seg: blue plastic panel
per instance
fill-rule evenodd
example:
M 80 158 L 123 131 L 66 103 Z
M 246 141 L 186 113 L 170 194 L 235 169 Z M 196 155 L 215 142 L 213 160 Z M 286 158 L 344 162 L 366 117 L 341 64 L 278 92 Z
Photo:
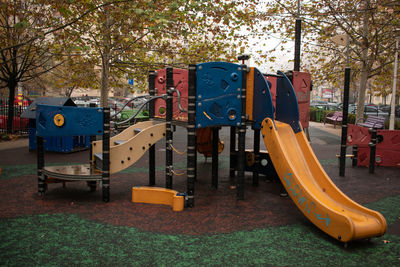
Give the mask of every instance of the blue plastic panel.
M 60 136 L 99 135 L 103 134 L 103 108 L 84 108 L 61 106 L 37 105 L 36 112 L 36 134 L 43 137 L 54 136 Z M 54 121 L 54 116 L 60 113 L 64 118 L 64 124 L 61 126 L 57 126 Z
M 299 110 L 297 98 L 292 84 L 286 75 L 282 71 L 277 71 L 280 76 L 277 80 L 277 85 L 276 108 L 276 117 L 275 115 L 276 120 L 289 124 L 292 128 L 295 133 L 301 132 L 301 127 L 299 121 Z
M 254 119 L 253 127 L 260 130 L 262 121 L 266 118 L 270 118 L 274 121 L 274 110 L 270 88 L 269 84 L 264 77 L 264 76 L 258 69 L 254 68 L 254 78 L 253 101 L 253 121 Z
M 243 75 L 241 65 L 223 62 L 211 62 L 197 65 L 196 96 L 196 127 L 198 128 L 223 125 L 232 126 L 240 126 L 242 110 L 241 105 L 241 94 Z

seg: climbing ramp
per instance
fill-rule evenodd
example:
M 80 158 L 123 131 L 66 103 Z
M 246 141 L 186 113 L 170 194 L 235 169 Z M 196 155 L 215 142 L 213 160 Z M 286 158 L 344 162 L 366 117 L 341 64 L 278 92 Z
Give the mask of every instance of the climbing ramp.
M 165 136 L 166 127 L 166 123 L 153 124 L 153 121 L 148 121 L 135 124 L 126 129 L 118 135 L 115 136 L 110 139 L 110 174 L 116 173 L 129 167 L 142 157 L 147 150 L 154 144 Z M 101 141 L 97 141 L 92 143 L 92 158 L 94 161 L 96 167 L 102 169 L 102 148 Z

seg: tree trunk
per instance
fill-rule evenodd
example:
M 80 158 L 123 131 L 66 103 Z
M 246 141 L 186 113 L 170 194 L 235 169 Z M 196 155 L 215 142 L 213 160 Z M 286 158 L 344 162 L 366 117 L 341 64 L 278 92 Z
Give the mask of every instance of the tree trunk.
M 369 71 L 368 52 L 369 44 L 368 40 L 369 28 L 369 0 L 365 0 L 364 4 L 363 27 L 362 46 L 363 44 L 362 59 L 361 75 L 360 82 L 359 93 L 357 105 L 357 110 L 356 121 L 363 119 L 364 114 L 364 110 L 365 96 L 368 78 Z
M 14 81 L 12 81 L 8 83 L 9 93 L 8 109 L 7 128 L 7 133 L 10 134 L 12 133 L 12 124 L 14 117 L 14 107 L 15 91 L 17 83 Z
M 66 91 L 66 95 L 69 99 L 71 97 L 72 93 L 76 86 L 73 86 L 69 87 Z

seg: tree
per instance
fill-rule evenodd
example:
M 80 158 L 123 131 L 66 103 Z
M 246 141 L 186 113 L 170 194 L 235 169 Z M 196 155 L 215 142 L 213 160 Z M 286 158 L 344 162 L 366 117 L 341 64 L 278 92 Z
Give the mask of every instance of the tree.
M 347 0 L 343 1 L 323 0 L 311 0 L 303 3 L 301 15 L 303 19 L 303 53 L 312 65 L 307 67 L 312 70 L 314 79 L 323 79 L 333 82 L 340 80 L 343 75 L 343 68 L 346 63 L 346 56 L 345 47 L 339 47 L 330 39 L 334 36 L 344 34 L 349 36 L 350 42 L 350 63 L 354 78 L 358 80 L 358 100 L 357 119 L 363 117 L 366 88 L 368 80 L 374 77 L 382 76 L 390 80 L 390 73 L 384 71 L 393 63 L 394 40 L 393 35 L 395 28 L 399 26 L 399 16 L 400 6 L 393 1 L 387 0 Z M 285 14 L 277 25 L 281 28 L 285 29 L 285 33 L 293 32 L 293 21 L 298 12 L 294 5 L 275 0 L 270 9 Z
M 184 0 L 168 1 L 158 1 L 141 0 L 137 1 L 117 1 L 94 11 L 72 25 L 66 27 L 60 37 L 65 40 L 73 40 L 81 50 L 82 56 L 90 58 L 93 62 L 98 61 L 101 67 L 101 105 L 106 106 L 110 82 L 117 86 L 123 86 L 120 80 L 134 74 L 139 84 L 144 81 L 149 69 L 170 65 L 180 65 L 201 60 L 210 60 L 214 59 L 233 60 L 241 48 L 234 48 L 236 44 L 242 42 L 241 46 L 245 47 L 244 41 L 246 37 L 238 35 L 238 30 L 245 25 L 249 28 L 253 28 L 259 21 L 254 11 L 257 1 L 250 3 L 246 1 L 218 1 L 212 2 L 204 0 L 188 1 Z M 65 20 L 70 20 L 78 10 L 87 10 L 105 3 L 108 1 L 76 1 L 72 4 L 56 6 Z
M 67 47 L 66 44 L 71 44 L 62 39 L 57 38 L 57 34 L 64 29 L 75 23 L 90 13 L 99 8 L 103 7 L 112 3 L 111 1 L 97 6 L 92 6 L 89 9 L 81 10 L 75 14 L 67 21 L 62 18 L 55 7 L 59 1 L 27 0 L 6 0 L 0 2 L 0 89 L 8 89 L 9 100 L 8 111 L 7 131 L 11 132 L 12 128 L 13 114 L 13 105 L 15 94 L 15 90 L 24 83 L 40 80 L 40 76 L 62 64 L 65 57 L 56 57 L 61 52 L 70 52 L 73 47 Z
M 98 78 L 98 74 L 94 67 L 95 63 L 90 61 L 90 59 L 84 58 L 80 55 L 62 55 L 63 64 L 58 66 L 40 77 L 40 82 L 49 90 L 57 91 L 67 97 L 71 97 L 71 95 L 76 88 L 99 88 Z
M 48 41 L 44 37 L 40 37 L 43 29 L 47 26 L 47 18 L 51 17 L 51 11 L 46 9 L 44 4 L 33 3 L 29 2 L 16 0 L 14 1 L 2 1 L 0 5 L 0 80 L 4 88 L 8 88 L 9 94 L 9 98 L 7 128 L 7 132 L 11 133 L 13 120 L 15 91 L 21 82 L 29 81 L 39 76 L 55 66 L 51 54 L 51 47 Z M 33 36 L 40 36 L 34 40 L 23 45 L 18 45 L 19 43 L 31 38 Z

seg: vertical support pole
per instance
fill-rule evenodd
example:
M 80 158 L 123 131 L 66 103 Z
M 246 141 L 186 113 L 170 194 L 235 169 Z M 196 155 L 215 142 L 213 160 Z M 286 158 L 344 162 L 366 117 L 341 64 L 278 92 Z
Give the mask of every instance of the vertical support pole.
M 188 133 L 187 146 L 187 207 L 194 207 L 194 197 L 195 183 L 197 164 L 196 153 L 196 65 L 193 64 L 189 65 L 188 90 L 188 124 L 187 129 Z
M 258 186 L 259 184 L 259 172 L 260 154 L 260 129 L 253 129 L 254 133 L 254 143 L 253 148 L 254 152 L 254 156 L 253 175 L 253 186 Z
M 89 161 L 91 170 L 94 165 L 93 152 L 93 143 L 96 139 L 96 136 L 91 136 L 93 135 L 89 136 L 89 144 L 90 142 L 89 149 Z M 97 182 L 95 181 L 88 181 L 87 184 L 90 188 L 90 191 L 93 192 L 96 190 L 96 186 Z M 94 108 L 96 107 L 96 105 L 95 103 L 91 103 L 90 102 L 89 107 Z
M 392 94 L 391 103 L 391 109 L 389 121 L 389 130 L 394 130 L 395 122 L 395 110 L 396 96 L 397 84 L 396 86 L 397 81 L 397 77 L 398 59 L 398 54 L 399 48 L 400 36 L 397 36 L 396 38 L 395 63 L 394 61 L 393 79 Z
M 344 89 L 343 110 L 342 130 L 341 143 L 340 159 L 339 170 L 339 175 L 341 176 L 345 176 L 345 172 L 346 150 L 347 134 L 348 128 L 348 108 L 349 100 L 350 78 L 350 68 L 346 66 L 345 70 Z
M 155 184 L 155 144 L 153 144 L 149 149 L 149 186 L 154 186 Z M 155 71 L 149 71 L 149 78 L 148 82 L 149 86 L 149 94 L 152 98 L 156 94 L 155 81 L 157 74 Z M 154 101 L 150 101 L 149 106 L 149 120 L 154 120 L 155 112 L 155 103 Z
M 235 179 L 235 171 L 236 167 L 235 166 L 236 162 L 234 160 L 235 156 L 237 159 L 236 150 L 236 127 L 232 126 L 230 128 L 230 166 L 229 179 L 231 188 L 236 186 Z
M 218 150 L 219 132 L 219 128 L 217 127 L 213 127 L 212 130 L 212 188 L 213 186 L 216 190 L 218 187 Z
M 359 146 L 355 145 L 353 147 L 353 154 L 352 163 L 352 167 L 356 167 L 357 166 L 358 156 L 358 147 Z
M 239 127 L 238 147 L 237 164 L 237 173 L 238 171 L 237 180 L 237 200 L 244 200 L 244 187 L 245 181 L 244 177 L 245 167 L 245 147 L 246 125 L 246 90 L 247 70 L 247 66 L 243 64 L 242 67 L 242 76 L 243 74 L 242 83 L 241 98 L 242 102 L 242 106 L 241 123 Z
M 301 40 L 301 28 L 302 20 L 299 18 L 297 18 L 295 24 L 295 46 L 294 65 L 294 70 L 296 71 L 300 71 L 300 56 L 301 50 L 300 52 Z
M 36 136 L 37 152 L 37 164 L 38 184 L 38 194 L 39 196 L 43 196 L 45 194 L 47 185 L 46 184 L 46 180 L 42 172 L 44 167 L 44 138 L 40 136 Z
M 375 167 L 376 148 L 377 140 L 377 128 L 373 127 L 370 131 L 371 131 L 371 140 L 369 144 L 368 144 L 370 148 L 370 156 L 369 169 L 369 173 L 374 173 Z
M 167 93 L 166 108 L 166 188 L 172 189 L 172 175 L 173 160 L 172 147 L 171 147 L 173 140 L 172 122 L 173 110 L 173 91 L 174 87 L 173 78 L 173 68 L 166 68 L 166 89 Z
M 108 107 L 104 107 L 103 110 L 103 130 L 102 151 L 102 155 L 103 159 L 102 164 L 102 193 L 103 201 L 105 202 L 109 202 L 110 200 L 110 108 Z
M 299 0 L 297 0 L 297 18 L 295 24 L 295 42 L 294 61 L 294 71 L 300 71 L 300 56 L 301 50 L 300 52 L 301 46 L 301 27 L 302 21 L 300 17 L 301 1 Z

